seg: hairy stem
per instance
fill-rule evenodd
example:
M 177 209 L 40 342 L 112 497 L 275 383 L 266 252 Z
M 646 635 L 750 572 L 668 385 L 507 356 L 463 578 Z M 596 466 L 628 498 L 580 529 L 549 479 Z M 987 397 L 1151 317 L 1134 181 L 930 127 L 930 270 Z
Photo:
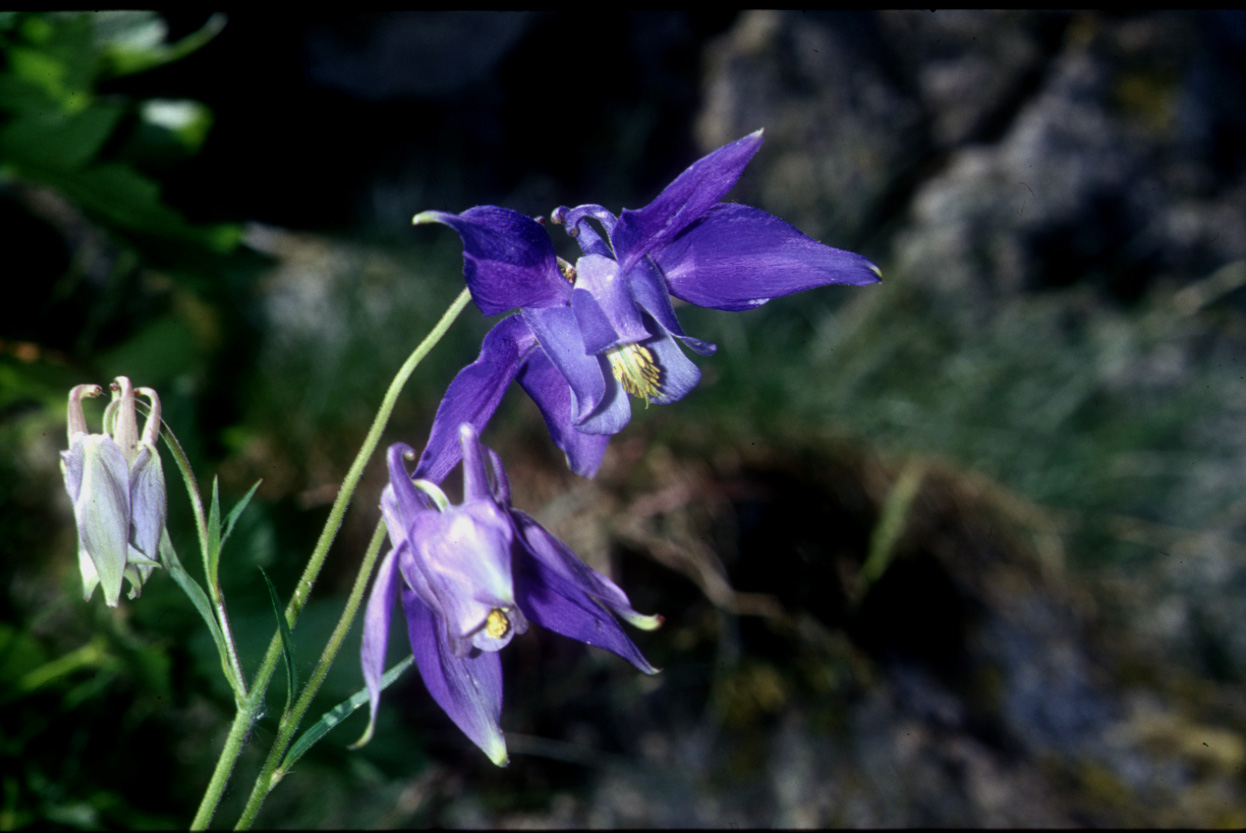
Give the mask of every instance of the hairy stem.
M 291 712 L 283 717 L 276 738 L 235 829 L 249 829 L 265 798 L 287 773 L 279 767 L 312 701 L 319 690 L 343 642 L 353 623 L 384 541 L 386 529 L 384 521 L 379 521 L 342 615 L 327 643 L 320 660 Z
M 323 530 L 285 612 L 288 626 L 293 629 L 316 580 L 366 465 L 373 455 L 403 387 L 418 365 L 440 340 L 470 300 L 470 292 L 464 289 L 433 329 L 407 359 L 390 384 L 370 429 L 342 484 Z M 241 750 L 241 741 L 261 710 L 264 697 L 282 653 L 281 633 L 275 632 L 248 696 L 240 707 L 211 781 L 192 824 L 191 829 L 204 829 L 211 820 Z M 239 739 L 235 747 L 229 744 L 236 734 Z

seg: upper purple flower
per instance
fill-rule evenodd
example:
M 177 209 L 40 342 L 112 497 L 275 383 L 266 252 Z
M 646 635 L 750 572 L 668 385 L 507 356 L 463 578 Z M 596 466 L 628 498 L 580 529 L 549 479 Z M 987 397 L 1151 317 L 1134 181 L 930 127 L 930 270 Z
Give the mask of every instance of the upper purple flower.
M 456 376 L 439 408 L 427 447 L 417 469 L 418 475 L 439 481 L 459 458 L 453 432 L 465 421 L 482 430 L 515 377 L 538 405 L 554 439 L 575 472 L 591 477 L 599 467 L 609 436 L 622 430 L 630 418 L 629 395 L 662 405 L 680 399 L 699 382 L 700 372 L 675 342 L 705 356 L 716 346 L 684 334 L 675 316 L 671 296 L 705 307 L 736 311 L 759 306 L 772 298 L 832 283 L 864 285 L 880 280 L 878 267 L 862 256 L 822 245 L 775 216 L 748 206 L 720 203 L 763 141 L 760 130 L 707 155 L 686 170 L 646 207 L 616 216 L 598 204 L 556 209 L 552 217 L 579 241 L 583 254 L 573 267 L 557 258 L 543 224 L 509 209 L 483 205 L 457 215 L 432 210 L 415 216 L 415 223 L 440 222 L 454 228 L 463 240 L 466 282 L 478 307 L 486 316 L 518 308 L 519 314 L 501 320 L 485 338 L 479 358 Z
M 499 766 L 508 760 L 500 724 L 502 681 L 499 651 L 532 622 L 566 636 L 615 652 L 646 673 L 657 673 L 623 631 L 614 615 L 641 629 L 657 628 L 662 619 L 638 614 L 618 586 L 581 562 L 570 549 L 525 513 L 510 506 L 510 486 L 496 453 L 480 445 L 474 428 L 464 423 L 459 430 L 464 476 L 464 501 L 452 506 L 436 484 L 410 477 L 403 462 L 415 455 L 405 443 L 389 447 L 390 482 L 382 494 L 381 505 L 393 547 L 380 566 L 366 609 L 361 655 L 374 723 L 378 703 L 392 609 L 396 596 L 401 598 L 416 664 L 431 695 L 463 731 Z

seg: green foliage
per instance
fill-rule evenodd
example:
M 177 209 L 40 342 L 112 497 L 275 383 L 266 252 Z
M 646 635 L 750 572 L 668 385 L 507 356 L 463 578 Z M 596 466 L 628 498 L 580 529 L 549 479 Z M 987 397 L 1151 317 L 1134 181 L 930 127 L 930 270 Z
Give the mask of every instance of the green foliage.
M 127 617 L 81 601 L 71 522 L 66 523 L 56 452 L 64 446 L 65 392 L 74 384 L 126 374 L 165 393 L 165 415 L 189 439 L 192 456 L 202 456 L 203 383 L 224 347 L 246 346 L 245 327 L 226 345 L 210 336 L 229 324 L 228 311 L 240 307 L 258 260 L 240 247 L 241 225 L 192 223 L 163 194 L 159 179 L 178 165 L 191 164 L 207 137 L 213 114 L 201 103 L 175 97 L 144 100 L 102 90 L 103 82 L 175 60 L 207 43 L 225 22 L 218 16 L 190 36 L 168 44 L 166 23 L 153 12 L 0 13 L 0 210 L 8 227 L 6 259 L 21 266 L 5 279 L 22 281 L 21 302 L 0 310 L 0 461 L 1 584 L 9 616 L 0 627 L 0 696 L 6 717 L 0 764 L 0 829 L 47 824 L 78 827 L 164 827 L 185 825 L 211 762 L 182 764 L 167 740 L 185 732 L 186 711 L 208 702 L 202 667 L 218 678 L 221 634 L 207 632 L 175 585 L 199 590 L 192 601 L 211 618 L 210 602 L 163 540 L 171 564 L 140 602 L 162 612 L 149 621 L 140 604 L 133 612 L 139 626 L 131 633 Z M 154 796 L 135 786 L 144 780 L 127 766 L 100 766 L 101 761 L 140 761 L 144 772 L 184 772 L 185 791 L 163 784 Z M 191 639 L 200 634 L 205 663 L 187 662 Z M 233 699 L 226 693 L 208 712 L 229 710 Z M 184 504 L 173 499 L 170 508 L 182 529 Z M 225 523 L 227 535 L 238 516 L 231 513 Z
M 196 245 L 221 254 L 231 252 L 241 240 L 240 228 L 227 225 L 200 227 L 192 224 L 162 200 L 159 184 L 133 162 L 158 149 L 161 155 L 179 146 L 187 155 L 198 150 L 210 124 L 210 113 L 202 105 L 187 101 L 152 101 L 139 103 L 97 93 L 96 87 L 103 78 L 141 71 L 180 57 L 206 43 L 224 23 L 218 18 L 176 45 L 164 44 L 164 23 L 152 12 L 115 12 L 97 14 L 75 13 L 18 15 L 0 29 L 0 41 L 8 62 L 0 76 L 0 113 L 7 123 L 0 130 L 0 180 L 19 180 L 43 184 L 58 190 L 106 226 L 124 234 L 148 235 Z M 128 160 L 110 157 L 105 146 L 126 131 Z

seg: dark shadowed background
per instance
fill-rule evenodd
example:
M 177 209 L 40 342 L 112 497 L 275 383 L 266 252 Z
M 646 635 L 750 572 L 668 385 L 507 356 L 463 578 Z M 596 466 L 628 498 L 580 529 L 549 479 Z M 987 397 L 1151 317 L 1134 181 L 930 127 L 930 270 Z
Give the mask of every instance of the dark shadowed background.
M 456 730 L 410 673 L 385 693 L 376 739 L 350 752 L 365 719 L 355 715 L 310 752 L 270 797 L 256 823 L 272 827 L 553 826 L 1246 826 L 1246 432 L 1246 15 L 1240 12 L 942 12 L 494 13 L 61 15 L 0 13 L 0 594 L 0 827 L 184 827 L 193 815 L 233 714 L 210 639 L 170 580 L 156 572 L 137 601 L 82 603 L 71 509 L 58 469 L 68 388 L 124 375 L 155 389 L 203 484 L 216 475 L 227 507 L 263 478 L 224 555 L 222 573 L 248 671 L 271 638 L 274 617 L 256 565 L 289 593 L 391 375 L 462 286 L 460 242 L 447 228 L 408 226 L 415 212 L 495 203 L 535 215 L 583 202 L 638 209 L 697 157 L 763 126 L 766 142 L 728 198 L 766 209 L 827 244 L 864 253 L 884 270 L 880 286 L 823 288 L 742 314 L 680 307 L 685 330 L 719 345 L 696 392 L 671 407 L 638 408 L 592 482 L 570 475 L 530 401 L 511 393 L 482 438 L 507 461 L 517 502 L 667 624 L 634 639 L 662 674 L 645 678 L 618 658 L 534 629 L 504 652 L 509 768 L 498 770 Z M 293 641 L 307 671 L 338 614 L 375 521 L 384 464 L 374 460 Z M 421 446 L 440 395 L 491 324 L 471 307 L 407 388 L 386 437 Z M 259 722 L 215 822 L 232 826 L 275 731 L 273 715 Z M 356 631 L 324 687 L 319 715 L 361 687 Z M 197 563 L 185 494 L 170 480 L 171 532 L 185 562 Z M 285 683 L 274 683 L 268 711 L 279 715 Z M 410 651 L 396 636 L 391 662 Z

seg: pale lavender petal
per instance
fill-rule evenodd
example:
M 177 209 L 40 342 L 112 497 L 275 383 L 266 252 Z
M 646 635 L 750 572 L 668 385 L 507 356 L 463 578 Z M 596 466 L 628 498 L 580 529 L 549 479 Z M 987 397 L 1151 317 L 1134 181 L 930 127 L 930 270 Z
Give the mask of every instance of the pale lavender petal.
M 536 341 L 522 316 L 512 316 L 501 321 L 485 336 L 480 354 L 476 361 L 462 370 L 451 383 L 438 407 L 428 443 L 416 469 L 415 476 L 440 483 L 462 456 L 458 427 L 467 422 L 480 432 L 496 410 L 508 386 L 527 357 L 536 346 Z
M 621 432 L 630 420 L 631 412 L 629 397 L 613 374 L 605 357 L 596 357 L 600 364 L 606 384 L 606 393 L 596 411 L 580 419 L 575 425 L 578 430 L 586 434 L 611 435 Z
M 608 390 L 599 359 L 586 352 L 581 332 L 570 306 L 543 309 L 524 309 L 522 315 L 546 355 L 562 375 L 574 394 L 574 414 L 579 418 L 596 410 Z
M 493 499 L 493 491 L 490 484 L 490 476 L 477 432 L 469 423 L 464 423 L 460 428 L 460 443 L 462 450 L 463 495 L 465 501 Z
M 105 435 L 88 435 L 83 438 L 83 463 L 80 489 L 74 506 L 80 541 L 95 566 L 108 606 L 114 607 L 118 604 L 128 557 L 130 528 L 129 471 L 125 455 L 113 439 Z
M 576 266 L 577 274 L 575 288 L 572 294 L 572 304 L 587 353 L 596 354 L 622 343 L 629 343 L 642 340 L 647 334 L 631 292 L 628 280 L 623 276 L 615 260 L 597 255 L 586 255 L 578 260 Z
M 87 434 L 83 433 L 78 433 L 70 440 L 70 449 L 60 452 L 62 463 L 62 472 L 67 492 L 72 501 L 76 505 L 81 488 L 84 464 L 85 447 L 83 442 Z
M 565 223 L 567 233 L 575 239 L 585 254 L 593 254 L 611 258 L 615 256 L 608 239 L 613 232 L 617 219 L 613 213 L 599 205 L 589 204 L 570 209 L 563 206 L 555 210 L 554 215 L 556 222 Z M 590 224 L 589 220 L 595 220 L 600 223 L 607 236 L 605 240 Z
M 409 522 L 408 540 L 413 550 L 415 564 L 424 577 L 432 594 L 420 593 L 421 599 L 447 622 L 452 648 L 456 654 L 465 654 L 474 642 L 473 637 L 485 628 L 489 613 L 495 609 L 505 610 L 515 605 L 510 556 L 513 528 L 502 511 L 489 499 L 452 506 L 441 512 L 422 512 Z M 489 644 L 496 650 L 504 645 L 503 641 Z M 421 589 L 416 581 L 410 581 L 417 591 Z
M 511 495 L 509 481 L 499 457 L 493 450 L 481 445 L 489 470 L 492 499 L 502 508 L 510 505 Z
M 702 219 L 652 254 L 666 278 L 671 294 L 702 307 L 733 311 L 754 308 L 773 298 L 833 283 L 868 285 L 881 280 L 876 266 L 860 255 L 820 244 L 784 221 L 761 210 L 737 204 L 726 204 L 713 207 Z
M 400 583 L 397 568 L 398 548 L 393 546 L 382 561 L 376 574 L 365 612 L 361 648 L 362 671 L 369 697 L 370 717 L 365 737 L 370 737 L 375 721 L 378 707 L 392 612 Z
M 572 392 L 565 379 L 543 352 L 533 355 L 520 371 L 518 381 L 539 408 L 555 445 L 564 452 L 569 468 L 575 473 L 585 477 L 593 477 L 600 466 L 610 435 L 586 434 L 573 425 Z M 509 488 L 504 503 L 509 504 Z
M 456 656 L 450 648 L 444 624 L 409 590 L 404 587 L 401 595 L 408 622 L 409 636 L 414 656 L 427 690 L 456 725 L 498 766 L 505 766 L 508 762 L 504 738 L 500 726 L 503 690 L 500 656 L 495 652 L 474 651 L 465 656 Z
M 474 301 L 483 314 L 490 315 L 521 307 L 560 305 L 568 300 L 571 288 L 558 270 L 553 246 L 544 228 L 531 218 L 509 209 L 493 206 L 480 206 L 458 215 L 430 210 L 416 216 L 415 223 L 440 222 L 453 228 L 462 237 L 465 279 Z
M 389 484 L 387 488 L 397 510 L 385 516 L 392 535 L 397 529 L 407 535 L 406 529 L 412 522 L 414 518 L 429 508 L 427 500 L 415 487 L 406 469 L 406 463 L 413 451 L 412 447 L 404 443 L 394 443 L 387 450 L 386 458 L 389 477 Z M 386 511 L 384 490 L 382 496 L 382 510 Z
M 555 632 L 582 642 L 609 650 L 628 660 L 644 673 L 653 674 L 659 670 L 649 664 L 609 611 L 596 591 L 600 583 L 574 573 L 561 565 L 555 567 L 548 556 L 538 554 L 530 545 L 546 550 L 566 547 L 522 512 L 514 511 L 512 515 L 523 528 L 524 544 L 516 548 L 517 595 L 519 604 L 532 622 Z M 612 595 L 611 601 L 631 610 L 624 595 L 621 603 Z M 597 574 L 602 583 L 607 580 Z M 590 568 L 580 565 L 591 574 Z
M 743 170 L 762 144 L 762 131 L 759 130 L 713 152 L 694 163 L 678 177 L 649 205 L 639 210 L 624 210 L 610 237 L 622 271 L 626 273 L 648 253 L 664 245 L 697 220 L 724 196 L 735 184 Z
M 381 492 L 380 505 L 389 536 L 394 547 L 399 547 L 406 538 L 405 524 L 401 519 L 397 496 L 392 484 L 387 484 Z
M 644 258 L 628 275 L 632 293 L 638 306 L 654 318 L 661 327 L 698 354 L 708 356 L 717 351 L 715 344 L 685 335 L 676 317 L 665 280 L 651 258 Z
M 680 348 L 668 334 L 663 334 L 642 344 L 654 354 L 655 362 L 660 370 L 659 390 L 650 397 L 652 402 L 659 404 L 668 404 L 680 400 L 699 383 L 701 376 L 699 368 L 685 356 Z
M 92 560 L 84 547 L 79 544 L 78 551 L 78 561 L 84 590 L 83 595 L 84 601 L 90 601 L 94 591 L 99 584 L 99 577 Z
M 135 548 L 151 560 L 158 560 L 160 536 L 166 525 L 167 507 L 165 480 L 158 452 L 151 446 L 140 442 L 139 453 L 130 472 L 130 496 Z

